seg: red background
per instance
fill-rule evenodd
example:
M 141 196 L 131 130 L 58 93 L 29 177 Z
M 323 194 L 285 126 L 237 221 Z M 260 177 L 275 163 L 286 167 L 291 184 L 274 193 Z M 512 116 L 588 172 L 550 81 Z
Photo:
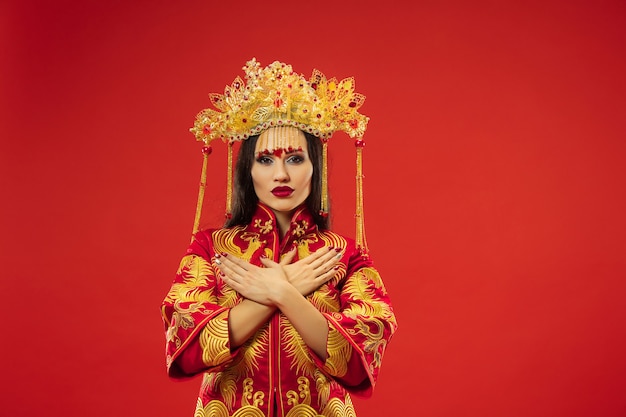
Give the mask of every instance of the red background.
M 356 401 L 358 416 L 626 416 L 626 280 L 625 195 L 626 117 L 626 4 L 622 1 L 350 1 L 346 2 L 80 1 L 31 2 L 14 0 L 0 4 L 1 92 L 1 210 L 2 304 L 1 414 L 5 416 L 192 416 L 200 379 L 177 383 L 166 378 L 159 307 L 190 238 L 201 163 L 200 147 L 188 131 L 197 112 L 208 106 L 208 92 L 222 92 L 252 56 L 265 65 L 280 59 L 307 76 L 315 66 L 329 76 L 356 76 L 356 90 L 368 96 L 362 111 L 371 118 L 365 151 L 365 207 L 370 250 L 394 300 L 400 328 L 388 351 L 373 399 Z M 338 133 L 331 142 L 331 185 L 336 230 L 353 236 L 354 149 L 350 140 Z M 217 145 L 208 168 L 216 198 L 207 200 L 204 225 L 221 223 L 225 174 L 224 149 Z

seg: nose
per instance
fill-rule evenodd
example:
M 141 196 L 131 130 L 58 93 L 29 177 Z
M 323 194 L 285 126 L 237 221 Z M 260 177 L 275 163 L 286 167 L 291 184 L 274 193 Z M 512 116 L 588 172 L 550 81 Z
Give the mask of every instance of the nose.
M 280 182 L 284 182 L 289 181 L 290 178 L 284 162 L 283 160 L 279 160 L 276 164 L 274 164 L 275 169 L 274 170 L 274 181 Z

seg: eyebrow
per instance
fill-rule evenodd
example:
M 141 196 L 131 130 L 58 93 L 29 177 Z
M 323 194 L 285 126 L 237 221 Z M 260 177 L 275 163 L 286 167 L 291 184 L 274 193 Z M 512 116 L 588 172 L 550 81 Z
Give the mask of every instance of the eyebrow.
M 270 150 L 265 148 L 264 150 L 255 152 L 256 157 L 267 156 L 272 155 L 279 156 L 283 153 L 286 155 L 290 155 L 296 153 L 305 153 L 302 147 L 294 148 L 291 147 L 287 148 L 278 148 Z

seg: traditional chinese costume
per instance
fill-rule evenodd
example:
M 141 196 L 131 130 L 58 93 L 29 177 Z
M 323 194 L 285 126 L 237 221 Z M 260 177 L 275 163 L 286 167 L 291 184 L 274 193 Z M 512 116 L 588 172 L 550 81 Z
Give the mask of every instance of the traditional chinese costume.
M 274 213 L 260 202 L 252 221 L 246 226 L 206 230 L 196 233 L 187 253 L 183 258 L 171 288 L 162 305 L 162 313 L 166 328 L 166 353 L 168 374 L 175 379 L 204 374 L 194 417 L 226 416 L 356 416 L 349 393 L 370 397 L 378 375 L 385 349 L 397 326 L 388 295 L 382 281 L 369 256 L 363 256 L 353 241 L 332 232 L 319 230 L 306 208 L 300 207 L 295 213 L 287 233 L 281 240 Z M 245 344 L 237 348 L 230 348 L 228 322 L 230 309 L 242 301 L 242 297 L 223 282 L 213 261 L 215 254 L 227 252 L 261 267 L 260 257 L 264 255 L 277 262 L 295 245 L 297 249 L 296 259 L 305 257 L 323 246 L 344 249 L 336 276 L 306 298 L 325 316 L 328 323 L 327 357 L 324 362 L 308 347 L 286 317 L 278 310 Z

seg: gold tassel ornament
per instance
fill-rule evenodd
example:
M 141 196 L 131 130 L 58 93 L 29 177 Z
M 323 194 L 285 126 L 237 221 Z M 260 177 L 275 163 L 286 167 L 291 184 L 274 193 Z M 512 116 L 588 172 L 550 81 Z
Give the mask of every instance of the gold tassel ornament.
M 192 240 L 193 242 L 193 237 L 199 229 L 199 227 L 201 216 L 206 185 L 208 158 L 212 151 L 212 146 L 206 146 L 202 148 L 203 158 L 203 162 L 197 202 L 196 210 L 193 227 L 192 236 Z
M 227 219 L 232 217 L 232 204 L 233 182 L 233 151 L 234 141 L 229 141 L 228 145 L 227 164 L 227 172 L 226 205 L 226 211 L 225 215 Z
M 365 142 L 361 139 L 355 140 L 356 154 L 356 210 L 355 214 L 356 224 L 356 243 L 362 255 L 367 255 L 368 251 L 367 241 L 365 236 L 364 223 L 363 196 L 363 180 L 364 176 L 363 174 L 362 153 Z
M 322 180 L 321 201 L 320 216 L 327 217 L 329 212 L 328 195 L 328 176 L 327 161 L 327 157 L 328 139 L 322 139 Z

